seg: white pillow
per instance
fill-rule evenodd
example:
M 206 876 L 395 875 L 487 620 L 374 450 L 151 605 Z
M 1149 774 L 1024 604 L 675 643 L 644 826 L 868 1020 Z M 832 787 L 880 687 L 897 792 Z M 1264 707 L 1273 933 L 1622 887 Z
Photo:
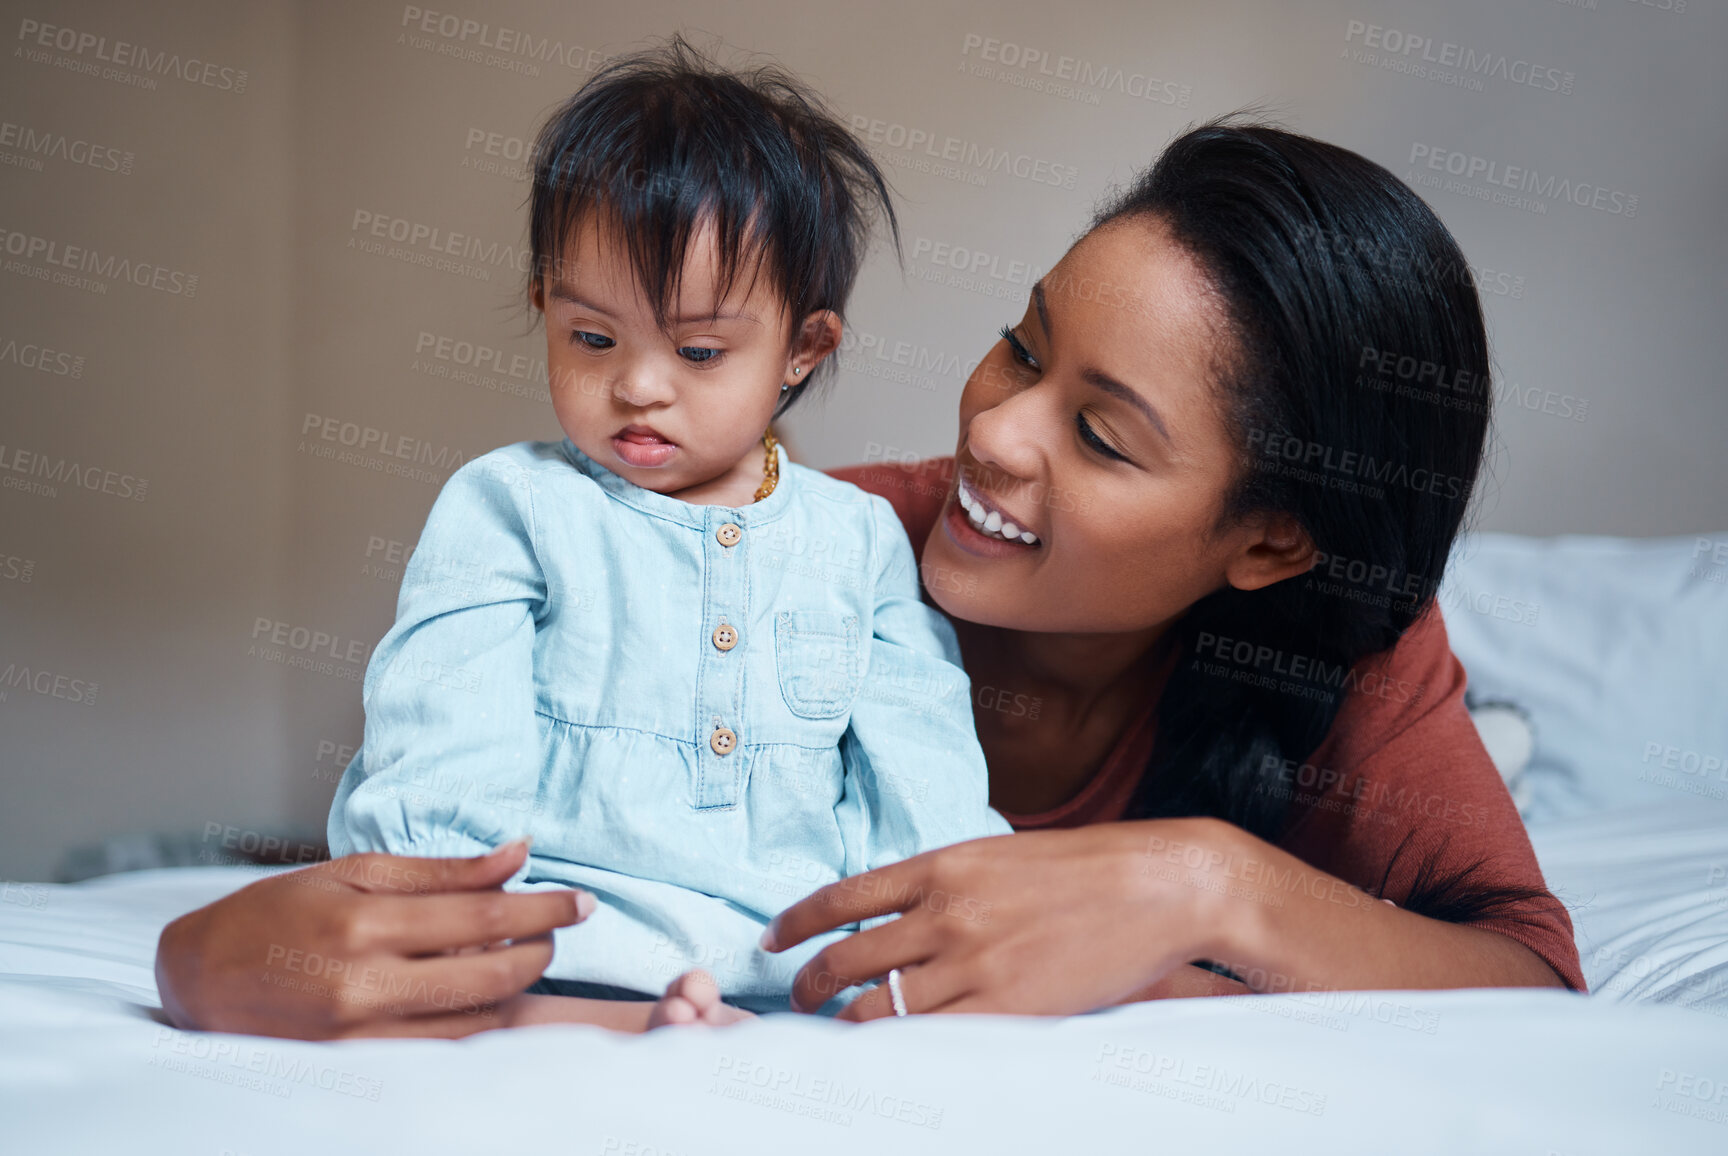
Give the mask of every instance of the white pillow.
M 1530 780 L 1525 772 L 1534 753 L 1534 733 L 1527 713 L 1516 704 L 1502 701 L 1487 701 L 1470 703 L 1469 715 L 1487 752 L 1504 781 L 1521 815 L 1527 818 L 1533 799 Z
M 1522 780 L 1529 793 L 1528 818 L 1535 822 L 1629 806 L 1682 801 L 1728 814 L 1728 532 L 1649 540 L 1575 536 L 1542 539 L 1489 532 L 1461 537 L 1438 595 L 1454 651 L 1467 671 L 1470 702 L 1509 701 L 1528 714 L 1535 746 Z

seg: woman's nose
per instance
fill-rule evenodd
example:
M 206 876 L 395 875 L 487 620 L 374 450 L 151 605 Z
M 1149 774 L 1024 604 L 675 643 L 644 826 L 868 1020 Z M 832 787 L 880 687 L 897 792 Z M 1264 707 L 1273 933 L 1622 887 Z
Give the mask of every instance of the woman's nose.
M 967 436 L 969 453 L 980 463 L 1023 481 L 1036 480 L 1040 473 L 1044 447 L 1043 440 L 1054 435 L 1043 402 L 1037 390 L 1026 390 L 1008 397 L 989 408 L 975 413 L 968 423 Z

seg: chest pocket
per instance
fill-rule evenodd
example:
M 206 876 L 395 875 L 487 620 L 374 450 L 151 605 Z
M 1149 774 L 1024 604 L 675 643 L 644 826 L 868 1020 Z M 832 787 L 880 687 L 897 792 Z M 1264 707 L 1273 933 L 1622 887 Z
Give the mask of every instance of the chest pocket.
M 775 652 L 779 684 L 784 701 L 794 714 L 809 719 L 837 718 L 848 711 L 861 683 L 859 616 L 823 611 L 790 611 L 776 614 Z

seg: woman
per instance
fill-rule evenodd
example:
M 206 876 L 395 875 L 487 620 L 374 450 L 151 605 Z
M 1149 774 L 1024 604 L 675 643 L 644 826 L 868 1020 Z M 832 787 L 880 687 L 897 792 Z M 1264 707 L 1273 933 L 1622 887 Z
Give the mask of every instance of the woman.
M 955 845 L 826 887 L 783 912 L 769 931 L 774 950 L 871 914 L 903 916 L 825 948 L 800 973 L 794 1002 L 813 1009 L 838 990 L 891 972 L 906 1011 L 1075 1013 L 1136 999 L 1249 991 L 1584 985 L 1565 909 L 1547 893 L 1520 821 L 1462 706 L 1463 679 L 1432 597 L 1480 468 L 1487 423 L 1488 349 L 1479 302 L 1456 244 L 1428 207 L 1387 171 L 1348 151 L 1267 127 L 1212 124 L 1183 135 L 1034 288 L 1025 314 L 982 359 L 963 392 L 956 456 L 919 467 L 839 471 L 894 502 L 920 553 L 926 592 L 958 628 L 996 806 L 1020 833 Z M 593 900 L 572 893 L 500 894 L 525 852 L 516 844 L 481 859 L 437 861 L 361 855 L 259 882 L 167 927 L 156 965 L 165 1006 L 180 1025 L 291 1036 L 444 1035 L 559 1018 L 559 996 L 519 995 L 551 960 L 550 930 L 582 919 Z M 333 982 L 288 986 L 259 982 L 271 949 L 344 961 Z M 852 1019 L 895 1013 L 886 983 L 847 1007 Z M 368 992 L 364 975 L 393 976 L 394 1002 Z

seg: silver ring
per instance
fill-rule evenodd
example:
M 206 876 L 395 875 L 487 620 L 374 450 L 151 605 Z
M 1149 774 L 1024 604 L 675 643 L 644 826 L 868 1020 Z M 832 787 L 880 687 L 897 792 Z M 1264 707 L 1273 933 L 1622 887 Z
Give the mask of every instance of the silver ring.
M 897 967 L 888 972 L 887 981 L 894 1013 L 898 1017 L 908 1016 L 908 1012 L 901 985 L 901 973 Z

